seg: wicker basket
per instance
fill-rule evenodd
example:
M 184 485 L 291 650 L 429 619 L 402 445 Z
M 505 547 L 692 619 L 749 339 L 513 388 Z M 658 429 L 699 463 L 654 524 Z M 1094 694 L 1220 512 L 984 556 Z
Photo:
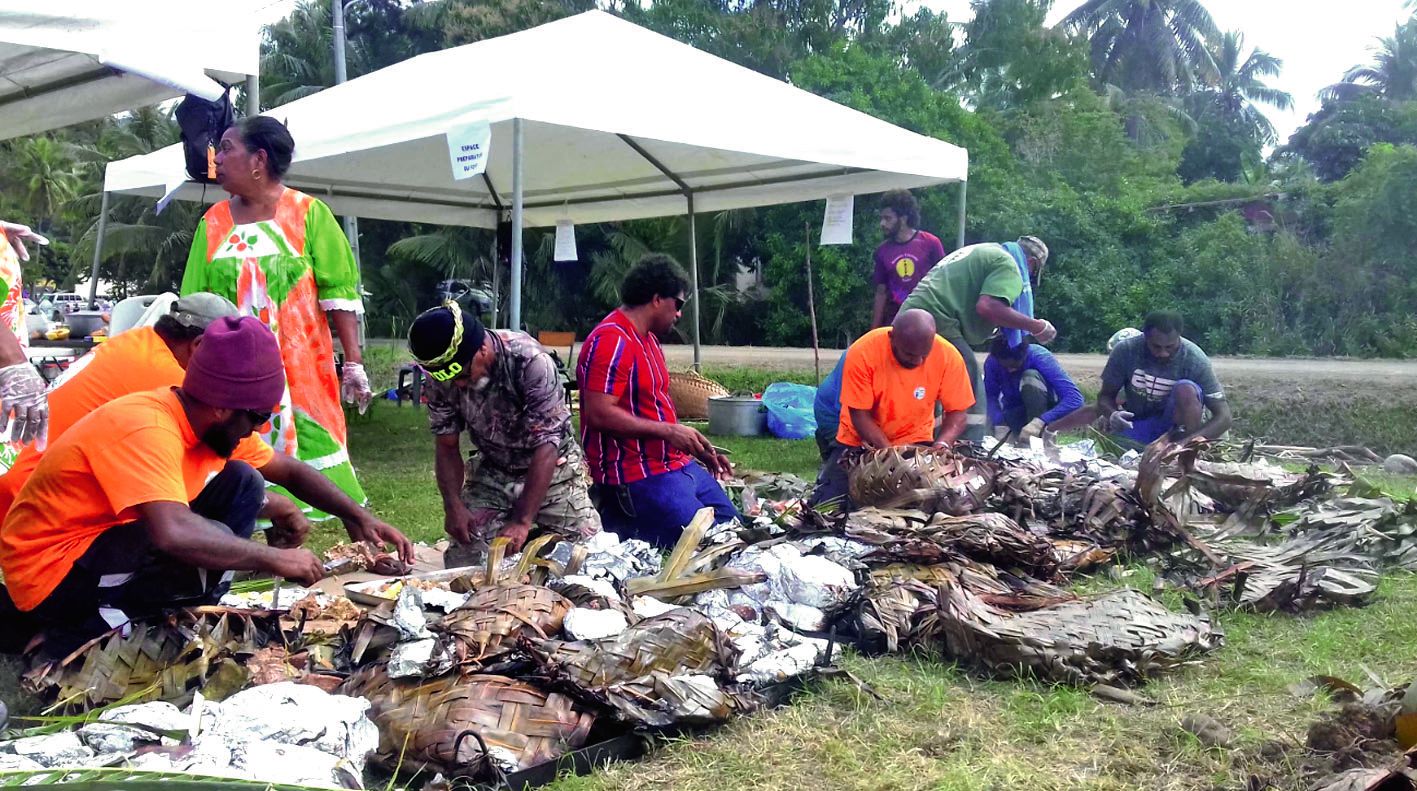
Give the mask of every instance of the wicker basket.
M 669 393 L 679 419 L 703 420 L 708 418 L 708 398 L 729 395 L 729 391 L 721 385 L 692 370 L 683 372 L 671 372 L 669 378 Z

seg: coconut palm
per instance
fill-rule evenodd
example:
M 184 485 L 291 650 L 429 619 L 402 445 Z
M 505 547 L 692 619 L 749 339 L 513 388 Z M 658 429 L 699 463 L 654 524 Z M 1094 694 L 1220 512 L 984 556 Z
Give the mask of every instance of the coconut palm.
M 1213 111 L 1228 119 L 1238 121 L 1241 127 L 1251 130 L 1256 141 L 1267 145 L 1276 140 L 1273 124 L 1258 108 L 1256 104 L 1266 104 L 1281 110 L 1288 110 L 1294 105 L 1290 93 L 1265 85 L 1265 79 L 1278 76 L 1282 68 L 1281 60 L 1259 49 L 1254 49 L 1244 56 L 1244 35 L 1233 30 L 1224 34 L 1210 49 L 1218 73 L 1213 85 L 1188 97 L 1192 115 L 1198 119 Z
M 1417 100 L 1417 17 L 1395 27 L 1393 36 L 1380 38 L 1372 65 L 1352 67 L 1345 75 L 1342 82 L 1329 86 L 1320 93 L 1324 101 L 1345 100 L 1366 93 L 1373 93 L 1395 101 Z
M 1209 13 L 1199 0 L 1086 0 L 1059 24 L 1084 32 L 1090 39 L 1094 76 L 1100 83 L 1115 85 L 1130 92 L 1139 90 L 1176 95 L 1189 93 L 1192 88 L 1214 80 L 1216 73 L 1215 63 L 1205 44 L 1217 35 L 1217 29 Z

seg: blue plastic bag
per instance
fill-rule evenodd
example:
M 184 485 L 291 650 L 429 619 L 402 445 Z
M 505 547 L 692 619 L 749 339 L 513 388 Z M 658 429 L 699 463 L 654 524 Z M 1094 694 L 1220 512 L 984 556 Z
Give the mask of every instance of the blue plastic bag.
M 779 382 L 770 384 L 763 393 L 762 401 L 767 410 L 767 429 L 773 436 L 785 439 L 804 439 L 814 436 L 817 426 L 814 410 L 815 388 L 805 385 Z

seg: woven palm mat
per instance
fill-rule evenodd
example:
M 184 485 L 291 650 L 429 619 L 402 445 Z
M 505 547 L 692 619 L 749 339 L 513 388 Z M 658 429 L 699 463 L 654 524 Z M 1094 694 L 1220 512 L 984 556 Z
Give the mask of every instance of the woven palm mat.
M 1090 600 L 1066 602 L 1016 614 L 990 604 L 958 583 L 946 582 L 939 586 L 938 617 L 945 655 L 1001 677 L 1028 675 L 1063 683 L 1134 684 L 1188 662 L 1223 645 L 1223 635 L 1207 616 L 1173 613 L 1138 591 L 1124 588 Z
M 169 701 L 180 707 L 188 704 L 199 689 L 210 699 L 220 700 L 245 686 L 250 677 L 241 663 L 260 648 L 279 638 L 278 617 L 275 613 L 219 607 L 201 607 L 174 611 L 160 620 L 134 623 L 125 637 L 119 629 L 92 640 L 61 661 L 38 663 L 22 679 L 25 690 L 47 699 L 69 701 L 70 708 L 87 709 L 127 698 L 132 702 Z
M 513 584 L 483 588 L 472 593 L 465 603 L 431 627 L 434 631 L 451 636 L 455 642 L 455 654 L 460 664 L 475 665 L 500 656 L 516 647 L 519 638 L 524 634 L 544 639 L 559 632 L 565 615 L 573 606 L 567 599 L 549 588 L 533 585 Z
M 625 720 L 659 726 L 688 721 L 720 721 L 751 707 L 751 701 L 723 689 L 737 658 L 737 651 L 708 617 L 693 609 L 679 608 L 639 622 L 614 637 L 591 641 L 540 641 L 531 649 L 548 675 L 570 685 L 583 695 L 616 709 Z
M 442 772 L 448 775 L 477 777 L 491 774 L 482 746 L 516 766 L 499 766 L 504 771 L 531 767 L 583 746 L 596 717 L 566 695 L 544 691 L 511 678 L 493 675 L 452 675 L 430 680 L 390 680 L 382 666 L 374 665 L 352 676 L 341 688 L 341 694 L 363 696 L 372 703 L 369 715 L 378 727 L 381 740 L 374 759 L 384 767 L 409 772 Z
M 982 509 L 993 488 L 997 469 L 993 464 L 960 455 L 948 450 L 908 446 L 863 451 L 841 461 L 848 469 L 848 493 L 855 506 L 874 506 L 886 508 L 919 508 L 926 511 L 959 515 L 973 513 Z

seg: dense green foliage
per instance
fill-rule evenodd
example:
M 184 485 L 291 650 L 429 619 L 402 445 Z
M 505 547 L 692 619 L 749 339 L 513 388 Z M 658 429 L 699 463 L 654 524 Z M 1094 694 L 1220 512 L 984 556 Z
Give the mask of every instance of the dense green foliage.
M 963 145 L 971 152 L 966 242 L 999 241 L 1036 233 L 1054 250 L 1038 299 L 1038 311 L 1059 326 L 1062 351 L 1098 350 L 1107 336 L 1154 308 L 1178 308 L 1190 318 L 1190 335 L 1213 353 L 1407 355 L 1417 353 L 1410 255 L 1417 231 L 1410 209 L 1417 190 L 1417 21 L 1382 39 L 1374 64 L 1356 66 L 1325 94 L 1324 108 L 1267 159 L 1262 155 L 1275 136 L 1258 105 L 1287 106 L 1291 98 L 1270 85 L 1284 64 L 1215 26 L 1199 0 L 1086 0 L 1055 27 L 1045 26 L 1050 0 L 974 0 L 974 16 L 962 26 L 926 9 L 904 17 L 893 0 L 617 0 L 604 7 L 652 29 L 914 131 Z M 842 346 L 867 327 L 871 254 L 879 238 L 872 195 L 857 199 L 855 245 L 815 246 L 822 206 L 805 203 L 699 217 L 702 327 L 707 343 L 809 344 L 806 263 L 811 254 L 821 343 Z M 148 107 L 125 116 L 1 144 L 8 166 L 0 177 L 0 213 L 45 228 L 57 242 L 27 266 L 27 279 L 68 288 L 90 264 L 103 162 L 158 148 L 176 139 L 170 118 Z M 432 300 L 435 283 L 450 276 L 505 287 L 508 266 L 492 232 L 362 221 L 361 252 L 373 334 L 395 333 Z M 579 228 L 580 263 L 552 263 L 549 232 L 528 232 L 525 320 L 531 329 L 586 328 L 614 304 L 619 276 L 645 250 L 662 250 L 688 260 L 686 219 L 665 218 Z M 349 65 L 352 78 L 426 51 L 498 36 L 595 7 L 594 0 L 367 0 L 349 6 Z M 101 273 L 121 294 L 170 289 L 180 277 L 198 210 L 176 203 L 159 216 L 148 199 L 117 198 L 113 202 Z M 321 90 L 331 84 L 329 0 L 306 0 L 289 19 L 267 30 L 261 96 L 269 107 Z M 953 245 L 959 211 L 955 187 L 920 190 L 923 226 Z M 739 291 L 734 281 L 753 272 L 761 286 Z

